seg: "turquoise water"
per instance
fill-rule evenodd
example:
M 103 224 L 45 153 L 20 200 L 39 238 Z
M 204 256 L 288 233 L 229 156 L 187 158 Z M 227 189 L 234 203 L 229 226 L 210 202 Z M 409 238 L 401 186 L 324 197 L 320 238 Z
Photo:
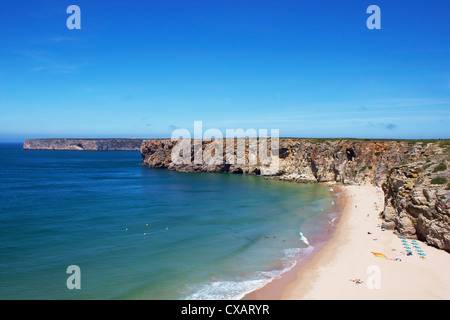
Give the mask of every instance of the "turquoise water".
M 333 205 L 336 195 L 324 186 L 266 180 L 261 177 L 225 174 L 183 173 L 142 167 L 140 153 L 131 152 L 23 151 L 21 145 L 2 144 L 0 150 L 0 299 L 239 299 L 247 292 L 256 289 L 290 268 L 315 246 L 314 239 L 319 239 L 337 215 Z M 81 271 L 81 290 L 68 290 L 66 268 L 71 265 L 78 265 Z M 310 246 L 301 240 L 300 232 L 309 240 Z

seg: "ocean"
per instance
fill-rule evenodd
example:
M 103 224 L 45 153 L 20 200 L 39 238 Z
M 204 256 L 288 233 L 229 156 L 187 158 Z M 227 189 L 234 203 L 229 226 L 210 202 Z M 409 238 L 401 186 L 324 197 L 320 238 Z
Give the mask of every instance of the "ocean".
M 0 299 L 239 299 L 248 293 L 279 277 L 314 250 L 339 214 L 336 206 L 337 194 L 328 187 L 318 184 L 301 184 L 266 179 L 256 176 L 209 173 L 183 173 L 143 167 L 140 153 L 133 151 L 108 152 L 22 150 L 22 144 L 0 144 Z M 78 266 L 80 289 L 69 289 L 67 267 Z

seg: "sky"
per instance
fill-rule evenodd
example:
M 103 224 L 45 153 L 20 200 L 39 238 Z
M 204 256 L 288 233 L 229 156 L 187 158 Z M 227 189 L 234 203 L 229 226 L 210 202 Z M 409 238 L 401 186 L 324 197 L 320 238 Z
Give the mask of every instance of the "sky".
M 268 129 L 278 129 L 281 137 L 331 137 L 416 139 L 421 138 L 450 138 L 450 1 L 446 0 L 369 0 L 292 0 L 187 1 L 165 0 L 133 1 L 95 0 L 19 1 L 5 0 L 0 2 L 0 141 L 22 141 L 26 138 L 93 138 L 108 137 L 169 138 L 174 129 L 183 128 L 193 131 L 195 121 L 202 121 L 203 129 Z M 369 29 L 365 23 L 371 15 L 366 12 L 369 5 L 377 5 L 381 11 L 381 29 Z M 72 15 L 66 11 L 71 4 L 80 7 L 81 29 L 68 29 L 66 21 Z

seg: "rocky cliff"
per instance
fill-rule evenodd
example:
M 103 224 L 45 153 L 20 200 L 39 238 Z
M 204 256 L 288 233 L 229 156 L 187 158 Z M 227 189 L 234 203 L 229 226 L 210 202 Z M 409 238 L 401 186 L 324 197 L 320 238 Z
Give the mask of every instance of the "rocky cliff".
M 139 151 L 143 140 L 141 139 L 28 139 L 24 141 L 23 149 L 28 150 L 64 150 L 87 151 L 126 151 L 130 150 Z
M 300 139 L 280 138 L 279 143 L 279 163 L 276 168 L 259 156 L 250 164 L 249 153 L 253 146 L 248 139 L 243 142 L 246 146 L 244 155 L 246 163 L 242 165 L 237 164 L 239 157 L 235 155 L 232 163 L 226 161 L 226 151 L 220 164 L 209 165 L 207 159 L 214 155 L 213 147 L 222 144 L 222 149 L 237 152 L 237 139 L 231 146 L 222 140 L 201 142 L 201 148 L 194 148 L 194 142 L 189 149 L 191 162 L 176 164 L 172 161 L 172 152 L 179 142 L 167 139 L 157 140 L 146 140 L 142 143 L 141 150 L 144 165 L 155 168 L 163 168 L 186 172 L 221 172 L 270 176 L 277 179 L 301 182 L 336 182 L 344 184 L 364 184 L 382 187 L 385 194 L 385 207 L 381 214 L 384 219 L 383 227 L 395 230 L 399 235 L 416 238 L 425 241 L 429 244 L 450 252 L 449 187 L 450 176 L 448 168 L 450 140 L 413 141 L 334 139 Z M 204 154 L 204 161 L 198 164 L 192 163 L 198 153 Z M 271 151 L 269 141 L 268 158 L 278 156 Z

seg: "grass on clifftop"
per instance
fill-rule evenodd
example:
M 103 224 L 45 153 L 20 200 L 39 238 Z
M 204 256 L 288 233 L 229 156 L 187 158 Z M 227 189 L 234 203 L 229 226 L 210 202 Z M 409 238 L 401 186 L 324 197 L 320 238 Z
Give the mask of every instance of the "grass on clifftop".
M 436 166 L 433 170 L 433 173 L 441 171 L 446 171 L 447 169 L 447 165 L 444 163 L 440 163 L 440 164 Z
M 447 179 L 444 177 L 436 177 L 431 180 L 431 184 L 437 184 L 441 185 L 447 183 Z
M 341 141 L 345 140 L 354 141 L 383 141 L 387 142 L 389 141 L 404 142 L 412 144 L 421 143 L 422 145 L 426 145 L 430 143 L 439 143 L 440 148 L 446 148 L 450 147 L 450 139 L 387 139 L 365 138 L 310 138 L 288 137 L 279 137 L 282 139 L 305 140 L 312 143 L 324 143 L 328 141 Z

